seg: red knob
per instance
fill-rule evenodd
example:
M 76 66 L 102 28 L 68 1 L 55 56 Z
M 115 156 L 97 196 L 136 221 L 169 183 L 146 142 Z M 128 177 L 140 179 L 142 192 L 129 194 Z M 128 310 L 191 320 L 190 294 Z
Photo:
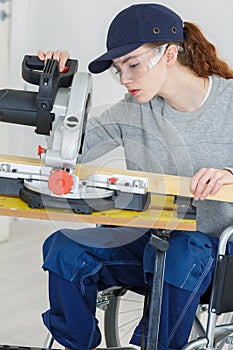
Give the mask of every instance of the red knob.
M 111 177 L 107 180 L 112 184 L 114 184 L 119 180 L 115 177 Z
M 63 170 L 56 170 L 51 173 L 49 178 L 48 185 L 49 189 L 55 194 L 57 195 L 61 195 L 69 193 L 71 190 L 74 182 L 72 177 L 67 171 Z
M 45 148 L 41 147 L 43 146 L 38 145 L 38 153 L 37 151 L 39 157 L 42 153 L 46 152 L 45 151 Z

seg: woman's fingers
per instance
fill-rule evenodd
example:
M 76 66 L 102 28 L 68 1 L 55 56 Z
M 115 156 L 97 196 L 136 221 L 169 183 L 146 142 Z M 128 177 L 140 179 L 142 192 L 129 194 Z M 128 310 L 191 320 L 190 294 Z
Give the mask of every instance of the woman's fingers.
M 208 195 L 214 195 L 221 189 L 223 185 L 233 183 L 233 176 L 231 172 L 227 170 L 223 170 L 211 168 L 201 168 L 193 177 L 191 183 L 191 192 L 193 193 L 195 201 L 196 200 L 204 200 L 206 199 Z
M 70 56 L 68 51 L 60 51 L 62 50 L 50 51 L 45 52 L 42 50 L 38 50 L 38 52 L 37 54 L 40 59 L 45 61 L 52 58 L 58 60 L 59 64 L 59 70 L 60 72 L 64 71 L 67 60 Z

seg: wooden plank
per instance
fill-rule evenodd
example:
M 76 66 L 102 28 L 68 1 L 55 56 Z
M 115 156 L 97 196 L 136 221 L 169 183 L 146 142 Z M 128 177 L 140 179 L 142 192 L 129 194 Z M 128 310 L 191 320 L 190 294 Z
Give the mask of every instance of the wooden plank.
M 126 175 L 138 177 L 144 177 L 148 179 L 148 191 L 152 193 L 174 195 L 189 197 L 194 197 L 190 191 L 190 184 L 191 178 L 187 177 L 176 176 L 163 174 L 158 174 L 147 172 L 142 172 L 123 169 L 115 168 L 109 168 L 84 164 L 81 164 L 77 166 L 75 173 L 77 175 L 82 179 L 84 179 L 88 176 L 94 174 L 103 174 L 111 176 L 112 174 Z M 36 165 L 41 166 L 43 162 L 39 159 L 23 157 L 4 155 L 0 155 L 0 162 L 13 162 L 19 164 L 23 164 Z M 233 184 L 231 185 L 224 185 L 218 193 L 214 196 L 208 196 L 207 200 L 212 200 L 229 202 L 233 202 Z
M 148 191 L 152 193 L 171 195 L 177 195 L 191 198 L 194 196 L 190 191 L 190 186 L 191 178 L 189 177 L 176 176 L 172 175 L 151 173 L 147 172 L 141 172 L 129 170 L 113 168 L 98 167 L 82 164 L 77 166 L 75 173 L 82 179 L 83 179 L 90 175 L 95 174 L 103 174 L 111 176 L 112 174 L 126 175 L 138 177 L 144 177 L 148 179 Z M 215 196 L 208 196 L 207 200 L 223 201 L 228 202 L 233 202 L 233 184 L 231 185 L 224 185 Z
M 33 165 L 37 166 L 41 166 L 43 162 L 42 161 L 42 160 L 38 158 L 34 158 L 26 157 L 16 156 L 0 154 L 0 162 L 10 163 L 23 164 Z
M 99 224 L 134 227 L 156 228 L 188 230 L 196 231 L 196 224 L 195 220 L 185 220 L 177 218 L 176 205 L 173 204 L 173 198 L 171 197 L 158 196 L 154 195 L 152 198 L 151 204 L 148 209 L 142 212 L 115 209 L 106 211 L 96 212 L 90 215 L 76 214 L 70 210 L 62 210 L 50 208 L 42 209 L 30 209 L 27 204 L 20 199 L 4 196 L 0 196 L 0 216 L 8 216 L 40 219 L 54 221 L 61 221 L 78 222 L 94 224 Z

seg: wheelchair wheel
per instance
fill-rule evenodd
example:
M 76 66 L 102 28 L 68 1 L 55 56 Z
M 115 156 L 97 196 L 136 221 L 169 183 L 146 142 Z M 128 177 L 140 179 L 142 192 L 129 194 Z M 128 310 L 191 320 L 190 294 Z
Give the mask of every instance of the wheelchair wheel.
M 139 294 L 123 288 L 119 290 L 109 298 L 109 303 L 104 315 L 104 334 L 107 347 L 113 347 L 128 346 L 134 330 L 143 315 L 144 299 L 144 295 Z M 193 341 L 205 335 L 201 332 L 206 330 L 208 314 L 208 305 L 200 305 L 197 311 L 196 318 L 200 321 L 194 322 L 189 341 Z M 223 326 L 223 330 L 216 338 L 216 348 L 219 349 L 225 350 L 229 349 L 229 345 L 227 345 L 227 337 L 232 333 L 225 331 Z M 233 313 L 227 313 L 222 315 L 218 316 L 217 325 L 219 326 L 226 324 L 233 324 Z M 205 349 L 205 345 L 202 347 L 190 347 L 193 349 Z M 133 346 L 136 350 L 140 347 Z M 200 324 L 202 325 L 200 329 Z
M 109 347 L 126 346 L 130 346 L 129 342 L 135 328 L 138 324 L 143 314 L 144 296 L 140 294 L 130 291 L 126 289 L 121 289 L 120 291 L 109 299 L 109 303 L 104 316 L 104 329 L 106 345 Z
M 228 350 L 230 349 L 228 341 L 232 338 L 232 329 L 233 327 L 227 328 L 228 326 L 233 324 L 233 312 L 221 314 L 217 317 L 216 328 L 217 332 L 215 336 L 215 349 L 221 350 Z M 199 305 L 196 314 L 194 323 L 190 335 L 189 342 L 195 342 L 200 337 L 205 337 L 206 333 L 205 332 L 207 328 L 208 312 L 208 305 Z M 194 345 L 188 349 L 206 349 L 206 344 L 203 344 L 203 346 L 197 347 Z M 231 336 L 231 338 L 228 337 Z

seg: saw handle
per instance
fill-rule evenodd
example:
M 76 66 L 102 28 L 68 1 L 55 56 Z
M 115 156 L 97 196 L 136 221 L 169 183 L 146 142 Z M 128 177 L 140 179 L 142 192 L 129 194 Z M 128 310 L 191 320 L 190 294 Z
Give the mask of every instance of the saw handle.
M 39 86 L 39 88 L 36 99 L 37 112 L 36 127 L 36 134 L 49 135 L 52 128 L 52 123 L 54 119 L 54 114 L 50 111 L 52 111 L 54 102 L 59 88 L 67 88 L 71 86 L 73 78 L 78 68 L 78 61 L 73 59 L 68 59 L 66 63 L 66 69 L 64 73 L 59 72 L 59 65 L 57 59 L 47 59 L 45 62 L 39 59 L 38 56 L 25 55 L 22 64 L 22 77 L 28 82 Z
M 39 59 L 39 57 L 35 55 L 25 55 L 22 64 L 22 76 L 24 80 L 30 83 L 35 85 L 39 85 L 40 83 L 41 76 L 43 72 L 48 60 L 46 62 Z M 73 59 L 68 59 L 66 63 L 66 66 L 64 72 L 60 72 L 58 78 L 60 87 L 67 87 L 71 86 L 72 81 L 73 77 L 76 72 L 78 68 L 78 61 Z

